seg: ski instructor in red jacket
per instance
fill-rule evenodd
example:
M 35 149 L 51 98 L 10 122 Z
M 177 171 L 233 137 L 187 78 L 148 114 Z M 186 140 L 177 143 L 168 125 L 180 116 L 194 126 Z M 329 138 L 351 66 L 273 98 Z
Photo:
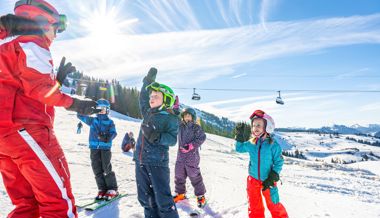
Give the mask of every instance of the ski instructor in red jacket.
M 67 162 L 53 130 L 54 114 L 54 106 L 64 107 L 68 110 L 87 115 L 97 112 L 95 108 L 96 102 L 76 99 L 60 92 L 59 88 L 66 76 L 76 69 L 69 63 L 65 64 L 65 57 L 58 68 L 57 76 L 53 74 L 53 67 L 51 54 L 49 48 L 57 34 L 65 30 L 66 24 L 64 15 L 60 15 L 55 8 L 44 0 L 20 0 L 16 2 L 14 10 L 15 14 L 10 14 L 0 17 L 0 24 L 0 169 L 5 187 L 10 198 L 15 207 L 13 211 L 9 213 L 8 218 L 52 218 L 77 217 L 77 213 L 70 183 L 70 175 Z M 0 217 L 5 217 L 4 211 L 0 209 Z

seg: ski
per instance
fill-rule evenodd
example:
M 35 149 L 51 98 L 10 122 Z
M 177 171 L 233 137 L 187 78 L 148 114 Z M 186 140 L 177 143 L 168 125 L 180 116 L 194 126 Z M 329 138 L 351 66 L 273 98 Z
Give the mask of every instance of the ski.
M 84 207 L 84 209 L 90 211 L 94 211 L 103 207 L 110 204 L 111 203 L 117 200 L 126 196 L 128 195 L 126 194 L 119 194 L 118 196 L 108 201 L 106 201 L 104 200 L 95 202 L 89 205 Z
M 190 218 L 198 218 L 202 217 L 201 214 L 201 212 L 197 210 L 194 210 L 189 213 Z
M 192 197 L 187 197 L 187 198 L 177 202 L 176 204 L 178 209 L 182 210 L 188 214 L 190 218 L 200 218 L 204 217 L 204 213 L 205 213 L 204 209 L 207 205 L 207 200 L 204 206 L 205 207 L 200 207 L 193 205 L 194 204 L 190 202 L 190 199 L 196 199 L 196 196 Z
M 84 208 L 88 206 L 96 203 L 100 201 L 101 200 L 93 200 L 89 201 L 86 203 L 82 203 L 75 206 L 79 208 Z

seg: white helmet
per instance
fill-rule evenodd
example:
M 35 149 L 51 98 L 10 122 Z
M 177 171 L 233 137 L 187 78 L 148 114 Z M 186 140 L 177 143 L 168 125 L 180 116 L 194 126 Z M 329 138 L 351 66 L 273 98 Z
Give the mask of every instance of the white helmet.
M 265 111 L 259 110 L 255 110 L 251 116 L 250 115 L 251 125 L 255 118 L 261 118 L 265 120 L 265 131 L 270 134 L 274 133 L 275 125 L 273 118 L 264 112 Z

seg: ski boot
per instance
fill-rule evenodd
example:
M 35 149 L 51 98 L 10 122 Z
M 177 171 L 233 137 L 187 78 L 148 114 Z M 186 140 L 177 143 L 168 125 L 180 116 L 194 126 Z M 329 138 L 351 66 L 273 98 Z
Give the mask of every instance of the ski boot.
M 202 196 L 197 196 L 197 206 L 200 208 L 204 208 L 204 207 L 206 204 L 207 203 L 204 195 L 200 195 Z
M 95 201 L 99 201 L 103 200 L 104 197 L 106 193 L 106 191 L 99 191 L 96 197 L 95 196 Z
M 118 191 L 114 190 L 108 190 L 105 194 L 103 198 L 104 200 L 108 201 L 118 196 L 119 195 Z
M 178 202 L 183 200 L 187 198 L 185 194 L 175 194 L 177 195 L 173 196 L 173 200 L 175 203 L 179 203 Z

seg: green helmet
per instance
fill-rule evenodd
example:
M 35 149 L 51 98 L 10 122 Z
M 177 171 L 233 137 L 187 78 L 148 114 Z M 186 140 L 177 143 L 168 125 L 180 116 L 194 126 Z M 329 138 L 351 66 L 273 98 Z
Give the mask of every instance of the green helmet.
M 170 108 L 174 105 L 175 101 L 175 95 L 172 89 L 169 87 L 163 84 L 161 84 L 157 82 L 154 82 L 152 83 L 145 88 L 148 90 L 152 90 L 160 92 L 163 94 L 163 103 L 165 107 Z

